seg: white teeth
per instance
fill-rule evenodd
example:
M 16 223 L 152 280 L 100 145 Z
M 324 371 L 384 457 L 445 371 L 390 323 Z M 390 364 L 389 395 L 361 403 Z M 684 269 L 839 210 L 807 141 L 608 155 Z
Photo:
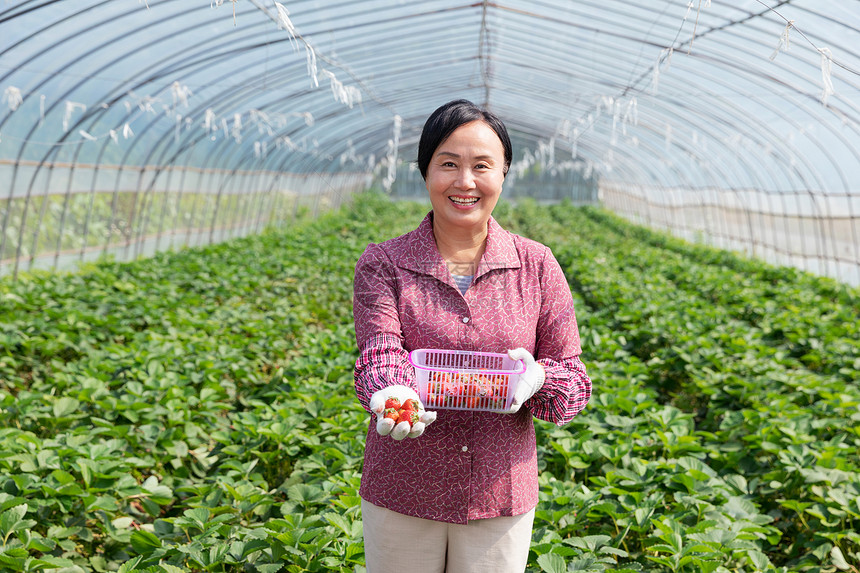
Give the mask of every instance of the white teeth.
M 478 198 L 473 198 L 465 199 L 454 197 L 449 197 L 452 201 L 458 204 L 465 205 L 470 205 L 476 203 L 478 200 Z

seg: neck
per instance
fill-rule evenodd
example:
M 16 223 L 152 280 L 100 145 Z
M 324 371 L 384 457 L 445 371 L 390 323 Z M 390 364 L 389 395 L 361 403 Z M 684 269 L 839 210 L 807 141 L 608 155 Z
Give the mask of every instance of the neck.
M 486 246 L 487 230 L 487 223 L 477 228 L 446 227 L 434 220 L 433 229 L 436 245 L 442 257 L 449 265 L 452 274 L 474 274 Z

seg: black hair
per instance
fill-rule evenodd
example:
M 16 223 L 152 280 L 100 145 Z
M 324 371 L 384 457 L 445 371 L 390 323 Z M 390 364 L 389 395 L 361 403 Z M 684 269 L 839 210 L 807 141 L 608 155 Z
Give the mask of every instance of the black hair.
M 512 146 L 506 127 L 497 116 L 465 99 L 459 99 L 448 102 L 436 109 L 429 117 L 425 123 L 419 142 L 417 164 L 422 177 L 426 180 L 426 173 L 433 155 L 438 147 L 459 127 L 473 121 L 481 121 L 488 125 L 498 136 L 503 146 L 505 163 L 503 171 L 506 175 L 512 161 Z

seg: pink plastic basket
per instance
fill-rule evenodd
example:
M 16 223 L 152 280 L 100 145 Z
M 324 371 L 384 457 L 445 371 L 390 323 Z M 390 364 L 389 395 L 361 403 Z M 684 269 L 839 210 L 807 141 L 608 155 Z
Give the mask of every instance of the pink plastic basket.
M 415 368 L 419 397 L 427 410 L 442 409 L 500 412 L 510 408 L 520 376 L 525 370 L 525 364 L 520 360 L 512 360 L 507 354 L 433 349 L 419 349 L 411 352 L 408 359 Z

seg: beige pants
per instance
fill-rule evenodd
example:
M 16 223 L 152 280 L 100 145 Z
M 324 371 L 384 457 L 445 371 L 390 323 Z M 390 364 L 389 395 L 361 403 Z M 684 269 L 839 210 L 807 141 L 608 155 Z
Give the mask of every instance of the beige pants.
M 534 510 L 519 516 L 475 520 L 463 525 L 429 520 L 403 515 L 361 500 L 367 573 L 382 573 L 399 570 L 405 564 L 409 570 L 424 573 L 524 573 L 527 564 L 534 516 Z

